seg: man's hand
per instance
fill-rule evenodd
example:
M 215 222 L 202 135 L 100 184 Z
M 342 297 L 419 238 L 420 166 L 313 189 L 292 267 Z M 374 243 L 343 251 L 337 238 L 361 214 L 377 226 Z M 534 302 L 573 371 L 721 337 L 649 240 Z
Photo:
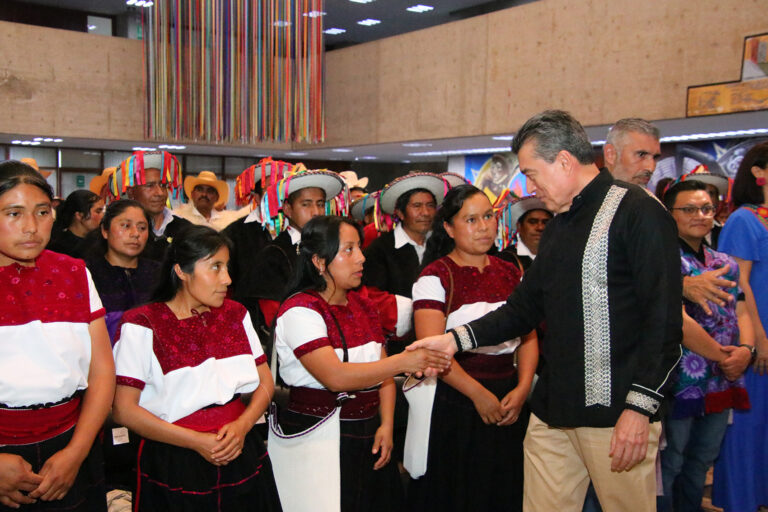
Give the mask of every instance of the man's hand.
M 754 365 L 754 371 L 762 375 L 768 374 L 768 339 L 765 337 L 758 337 L 755 344 L 757 352 L 757 356 Z
M 733 295 L 724 290 L 737 286 L 735 282 L 725 279 L 720 278 L 729 272 L 731 266 L 727 265 L 722 268 L 706 272 L 696 276 L 685 276 L 683 279 L 683 296 L 690 301 L 696 303 L 709 315 L 713 314 L 706 301 L 710 301 L 720 306 L 724 306 L 726 302 L 733 300 Z
M 24 493 L 34 490 L 42 481 L 42 477 L 32 471 L 32 467 L 28 462 L 18 455 L 4 453 L 0 453 L 0 504 L 4 505 L 11 508 L 18 508 L 23 504 L 28 504 L 35 503 L 35 499 L 29 497 Z
M 610 455 L 612 459 L 611 470 L 617 472 L 628 471 L 637 464 L 645 459 L 648 445 L 649 429 L 649 418 L 642 414 L 626 408 L 620 416 L 615 426 L 611 440 Z
M 742 346 L 724 346 L 720 348 L 723 353 L 727 354 L 727 358 L 719 363 L 719 366 L 728 381 L 734 381 L 742 375 L 751 362 L 751 351 Z
M 442 352 L 451 358 L 458 350 L 453 334 L 449 333 L 431 336 L 416 341 L 407 346 L 405 350 L 412 351 L 423 348 Z M 434 377 L 439 375 L 443 369 L 430 367 L 424 370 L 423 375 L 430 377 Z

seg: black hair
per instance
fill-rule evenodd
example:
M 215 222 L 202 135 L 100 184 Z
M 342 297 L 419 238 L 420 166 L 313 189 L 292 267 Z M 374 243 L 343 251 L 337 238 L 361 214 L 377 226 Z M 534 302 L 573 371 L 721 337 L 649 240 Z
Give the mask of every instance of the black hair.
M 455 243 L 454 239 L 450 237 L 444 227 L 444 223 L 451 224 L 455 216 L 461 209 L 467 199 L 483 192 L 478 188 L 472 185 L 460 185 L 451 189 L 446 195 L 433 220 L 432 233 L 427 242 L 424 256 L 422 264 L 422 269 L 434 261 L 450 253 L 455 247 Z
M 285 298 L 302 291 L 311 290 L 321 292 L 326 289 L 327 283 L 322 275 L 320 275 L 312 260 L 315 255 L 326 262 L 326 269 L 336 256 L 339 250 L 341 224 L 349 225 L 355 229 L 362 243 L 363 236 L 361 227 L 351 219 L 338 216 L 317 216 L 308 221 L 302 229 L 302 233 L 299 253 L 292 278 L 287 287 Z
M 121 199 L 111 203 L 106 207 L 104 215 L 100 224 L 100 228 L 95 230 L 87 235 L 84 245 L 87 248 L 85 253 L 90 255 L 92 254 L 102 256 L 106 254 L 108 249 L 108 243 L 102 234 L 102 230 L 108 232 L 114 219 L 129 208 L 139 208 L 147 221 L 149 227 L 151 224 L 151 220 L 148 213 L 141 204 L 137 201 L 129 199 Z
M 90 217 L 90 211 L 93 205 L 103 198 L 89 190 L 83 189 L 79 189 L 69 194 L 66 199 L 56 208 L 56 219 L 53 226 L 53 233 L 60 233 L 70 227 L 74 220 L 76 213 L 81 213 L 84 220 Z
M 535 208 L 528 210 L 525 212 L 518 218 L 517 223 L 520 224 L 524 223 L 526 218 L 533 212 L 536 211 L 541 211 L 546 212 L 549 216 L 550 219 L 553 218 L 553 214 L 550 211 L 543 208 Z
M 655 195 L 659 200 L 663 202 L 663 198 L 666 187 L 675 179 L 668 177 L 666 177 L 659 180 L 655 188 Z
M 197 262 L 213 255 L 223 247 L 227 247 L 231 252 L 232 244 L 228 237 L 207 226 L 197 225 L 189 225 L 181 230 L 174 238 L 167 250 L 160 272 L 160 282 L 153 292 L 150 302 L 167 302 L 173 299 L 181 288 L 182 282 L 174 270 L 174 266 L 178 264 L 183 273 L 190 274 L 194 271 L 194 267 Z
M 52 202 L 53 198 L 53 190 L 43 176 L 32 167 L 24 163 L 14 160 L 0 161 L 0 196 L 20 184 L 26 184 L 38 187 Z
M 567 112 L 560 110 L 547 110 L 529 118 L 514 137 L 511 149 L 517 155 L 524 143 L 531 139 L 535 144 L 534 155 L 549 163 L 553 162 L 560 151 L 565 150 L 572 154 L 583 166 L 594 163 L 594 150 L 589 139 L 582 125 L 572 116 Z
M 758 186 L 756 182 L 756 177 L 752 174 L 751 169 L 755 166 L 764 169 L 768 168 L 768 141 L 756 145 L 749 150 L 745 155 L 738 169 L 733 185 L 732 196 L 735 208 L 745 204 L 751 204 L 758 205 L 762 204 L 765 200 L 762 186 Z
M 664 193 L 663 202 L 666 208 L 671 211 L 674 206 L 677 197 L 681 192 L 690 191 L 706 191 L 709 197 L 709 192 L 705 183 L 692 179 L 686 179 L 688 180 L 681 181 L 673 185 Z
M 432 198 L 433 202 L 437 202 L 434 194 L 429 190 L 425 188 L 416 188 L 407 191 L 400 195 L 396 201 L 395 206 L 395 210 L 405 214 L 406 209 L 411 197 L 415 194 L 420 193 L 425 193 L 429 194 Z

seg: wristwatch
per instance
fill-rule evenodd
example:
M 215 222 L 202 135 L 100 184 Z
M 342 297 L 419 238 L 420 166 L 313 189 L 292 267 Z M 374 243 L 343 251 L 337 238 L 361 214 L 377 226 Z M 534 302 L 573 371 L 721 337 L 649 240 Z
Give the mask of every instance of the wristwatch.
M 756 358 L 757 354 L 756 349 L 753 345 L 743 344 L 739 344 L 738 347 L 743 347 L 748 348 L 751 354 L 751 358 L 750 362 L 754 362 Z

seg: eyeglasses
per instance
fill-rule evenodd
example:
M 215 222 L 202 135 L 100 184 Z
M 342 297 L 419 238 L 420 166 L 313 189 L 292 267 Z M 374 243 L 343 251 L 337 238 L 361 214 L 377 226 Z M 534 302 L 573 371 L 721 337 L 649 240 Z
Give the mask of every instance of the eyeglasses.
M 716 207 L 712 205 L 705 205 L 700 207 L 692 206 L 688 206 L 673 208 L 670 210 L 677 210 L 682 211 L 685 215 L 692 216 L 700 211 L 702 215 L 706 217 L 713 216 L 716 210 Z
M 142 187 L 146 189 L 152 189 L 157 186 L 158 187 L 163 190 L 167 189 L 168 187 L 168 183 L 166 183 L 159 181 L 156 181 L 152 182 L 148 182 L 144 184 L 140 185 L 137 186 Z

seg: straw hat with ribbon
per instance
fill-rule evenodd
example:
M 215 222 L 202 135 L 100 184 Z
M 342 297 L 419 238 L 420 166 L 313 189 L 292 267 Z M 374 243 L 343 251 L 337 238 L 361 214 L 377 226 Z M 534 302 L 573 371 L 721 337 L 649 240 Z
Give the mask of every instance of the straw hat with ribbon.
M 705 165 L 700 164 L 687 174 L 682 177 L 679 181 L 688 180 L 692 180 L 699 181 L 706 184 L 715 186 L 718 190 L 719 195 L 729 201 L 732 182 L 732 180 L 728 177 L 711 173 Z
M 518 221 L 528 212 L 534 210 L 541 210 L 550 211 L 545 205 L 542 200 L 535 196 L 526 196 L 508 202 L 498 213 L 499 220 L 496 244 L 499 250 L 503 250 L 509 246 L 514 244 L 516 239 Z
M 184 180 L 184 191 L 187 197 L 191 199 L 192 192 L 197 185 L 205 185 L 213 187 L 218 193 L 218 199 L 213 208 L 219 208 L 223 206 L 228 202 L 229 190 L 229 186 L 225 181 L 218 179 L 214 173 L 210 171 L 204 170 L 199 173 L 198 176 L 187 176 Z
M 437 205 L 441 204 L 449 187 L 448 183 L 439 175 L 425 172 L 416 172 L 397 178 L 385 186 L 382 190 L 379 200 L 382 211 L 387 214 L 394 214 L 396 204 L 399 197 L 403 194 L 411 190 L 418 189 L 425 189 L 429 191 L 434 195 Z
M 439 175 L 449 184 L 450 188 L 454 188 L 461 185 L 466 185 L 471 183 L 467 180 L 462 176 L 456 173 L 450 172 L 444 172 Z
M 260 204 L 261 214 L 265 227 L 275 236 L 285 229 L 286 225 L 284 216 L 282 212 L 283 203 L 291 194 L 306 188 L 319 188 L 324 190 L 326 199 L 326 215 L 333 215 L 348 216 L 349 210 L 349 194 L 345 183 L 339 174 L 328 170 L 306 170 L 302 165 L 300 169 L 287 175 L 282 179 L 265 190 Z
M 154 151 L 150 152 L 138 151 L 118 165 L 116 170 L 109 178 L 109 190 L 111 197 L 117 199 L 123 197 L 128 188 L 146 184 L 145 169 L 160 169 L 161 183 L 166 184 L 174 199 L 178 199 L 182 184 L 182 173 L 181 166 L 175 156 L 165 151 Z
M 257 163 L 247 168 L 236 178 L 235 187 L 235 198 L 238 206 L 244 206 L 250 202 L 254 197 L 251 192 L 259 190 L 259 195 L 270 186 L 282 180 L 284 176 L 305 167 L 300 163 L 295 165 L 287 162 L 272 159 L 272 157 L 265 157 Z
M 112 176 L 116 170 L 116 167 L 108 167 L 103 170 L 101 174 L 96 176 L 91 179 L 89 184 L 89 188 L 94 194 L 100 195 L 102 190 L 104 186 L 108 184 L 110 176 Z
M 358 199 L 353 201 L 350 206 L 350 217 L 361 222 L 364 220 L 366 211 L 371 208 L 375 208 L 378 205 L 377 200 L 381 191 L 374 191 L 376 192 L 369 193 Z

